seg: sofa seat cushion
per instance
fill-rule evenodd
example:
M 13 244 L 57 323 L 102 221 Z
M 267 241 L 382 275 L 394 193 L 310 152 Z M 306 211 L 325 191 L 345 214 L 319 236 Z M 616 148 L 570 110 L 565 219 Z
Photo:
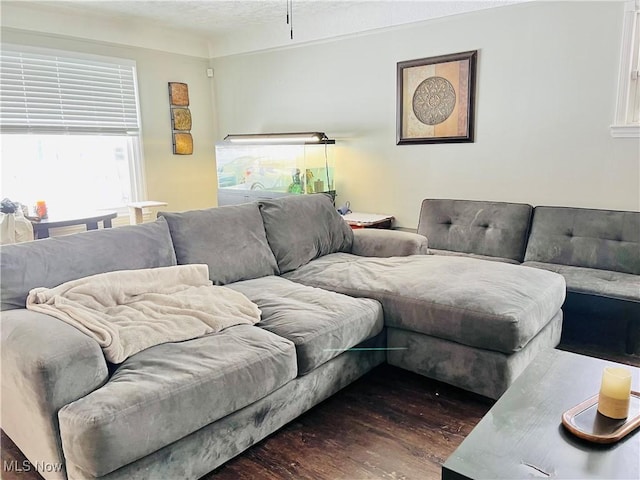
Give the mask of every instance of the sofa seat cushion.
M 565 283 L 562 276 L 547 271 L 499 262 L 493 262 L 463 257 L 448 257 L 433 255 L 416 255 L 407 257 L 367 258 L 343 253 L 322 257 L 285 276 L 291 280 L 355 296 L 373 298 L 381 302 L 384 310 L 386 325 L 425 334 L 475 347 L 509 353 L 522 349 L 559 311 L 565 298 Z
M 429 248 L 429 254 L 437 255 L 450 256 L 457 256 L 473 258 L 484 260 L 496 261 L 501 262 L 515 264 L 519 264 L 520 262 L 511 259 L 499 257 L 495 257 L 475 254 L 444 250 L 434 249 Z
M 101 476 L 145 456 L 215 421 L 264 397 L 297 376 L 295 346 L 290 341 L 254 326 L 241 325 L 232 327 L 208 336 L 183 342 L 162 344 L 140 352 L 124 361 L 105 385 L 86 396 L 62 408 L 59 412 L 61 438 L 66 459 L 91 476 Z
M 217 285 L 223 285 L 237 281 L 262 277 L 279 273 L 275 258 L 268 244 L 262 220 L 257 203 L 250 203 L 241 205 L 237 205 L 175 213 L 167 212 L 159 212 L 160 216 L 165 218 L 168 223 L 176 253 L 178 264 L 204 263 L 209 266 L 210 279 Z
M 640 275 L 635 275 L 612 271 L 573 266 L 531 261 L 522 264 L 526 266 L 548 270 L 562 275 L 565 279 L 568 291 L 604 297 L 640 302 Z
M 363 298 L 355 298 L 322 289 L 306 286 L 278 277 L 267 277 L 258 279 L 235 283 L 227 286 L 242 293 L 259 306 L 263 317 L 258 325 L 295 343 L 299 375 L 304 375 L 350 348 L 380 333 L 383 328 L 382 306 L 375 300 Z

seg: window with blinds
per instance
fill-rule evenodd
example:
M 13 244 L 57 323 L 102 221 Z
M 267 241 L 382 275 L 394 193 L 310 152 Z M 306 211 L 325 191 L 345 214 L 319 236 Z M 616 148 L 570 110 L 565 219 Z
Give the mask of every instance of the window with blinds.
M 127 203 L 140 199 L 142 187 L 140 143 L 140 126 L 135 61 L 8 45 L 4 45 L 0 55 L 0 132 L 2 136 L 2 196 L 29 205 L 38 200 L 46 200 L 53 215 L 57 209 L 67 211 L 123 208 Z

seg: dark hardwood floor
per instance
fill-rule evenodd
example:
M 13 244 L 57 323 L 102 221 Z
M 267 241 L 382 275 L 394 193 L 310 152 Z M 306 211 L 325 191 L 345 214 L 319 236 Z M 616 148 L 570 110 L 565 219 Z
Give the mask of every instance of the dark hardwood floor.
M 202 480 L 223 480 L 334 479 L 353 480 L 360 479 L 421 480 L 440 479 L 442 464 L 469 433 L 490 408 L 493 401 L 388 365 L 382 365 L 221 467 L 204 476 Z M 7 465 L 11 462 L 21 467 L 26 459 L 9 438 L 2 432 L 1 460 L 3 466 L 0 477 L 7 480 L 36 480 L 42 478 L 33 471 L 8 471 Z M 562 347 L 563 349 L 633 365 L 640 366 L 640 358 L 636 356 L 614 355 L 583 347 Z
M 602 346 L 594 344 L 561 344 L 556 348 L 566 351 L 603 359 L 637 367 L 640 368 L 640 355 L 636 354 L 628 354 L 617 351 L 618 352 L 612 352 L 611 350 L 605 349 Z
M 490 400 L 384 364 L 361 379 L 300 417 L 264 441 L 205 477 L 205 480 L 264 479 L 440 479 L 441 465 L 469 433 L 491 406 Z
M 388 365 L 382 365 L 237 457 L 203 478 L 207 480 L 258 479 L 272 480 L 281 479 L 394 479 L 440 479 L 441 465 L 469 433 L 491 406 L 490 400 Z M 3 431 L 1 449 L 3 466 L 1 478 L 7 480 L 34 480 L 42 478 L 34 471 L 12 472 L 5 467 L 12 461 L 18 461 L 13 465 L 23 466 L 24 456 Z

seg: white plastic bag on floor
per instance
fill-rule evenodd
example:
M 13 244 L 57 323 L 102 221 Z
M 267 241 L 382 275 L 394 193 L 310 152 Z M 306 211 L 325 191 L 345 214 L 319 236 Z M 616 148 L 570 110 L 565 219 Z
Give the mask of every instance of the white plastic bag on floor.
M 16 243 L 34 240 L 34 236 L 33 227 L 30 221 L 24 217 L 22 213 L 19 210 L 14 213 L 0 213 L 0 244 L 7 244 Z

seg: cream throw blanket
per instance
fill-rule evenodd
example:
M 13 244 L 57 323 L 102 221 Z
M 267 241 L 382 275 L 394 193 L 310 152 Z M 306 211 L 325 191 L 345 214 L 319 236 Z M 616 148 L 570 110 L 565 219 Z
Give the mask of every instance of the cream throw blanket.
M 53 316 L 75 327 L 96 340 L 102 348 L 107 360 L 116 364 L 142 350 L 161 343 L 181 341 L 217 332 L 227 327 L 240 324 L 254 324 L 260 321 L 260 309 L 242 294 L 226 287 L 212 286 L 207 265 L 190 265 L 112 272 L 95 275 L 62 284 L 54 288 L 36 288 L 31 290 L 27 299 L 27 309 Z

